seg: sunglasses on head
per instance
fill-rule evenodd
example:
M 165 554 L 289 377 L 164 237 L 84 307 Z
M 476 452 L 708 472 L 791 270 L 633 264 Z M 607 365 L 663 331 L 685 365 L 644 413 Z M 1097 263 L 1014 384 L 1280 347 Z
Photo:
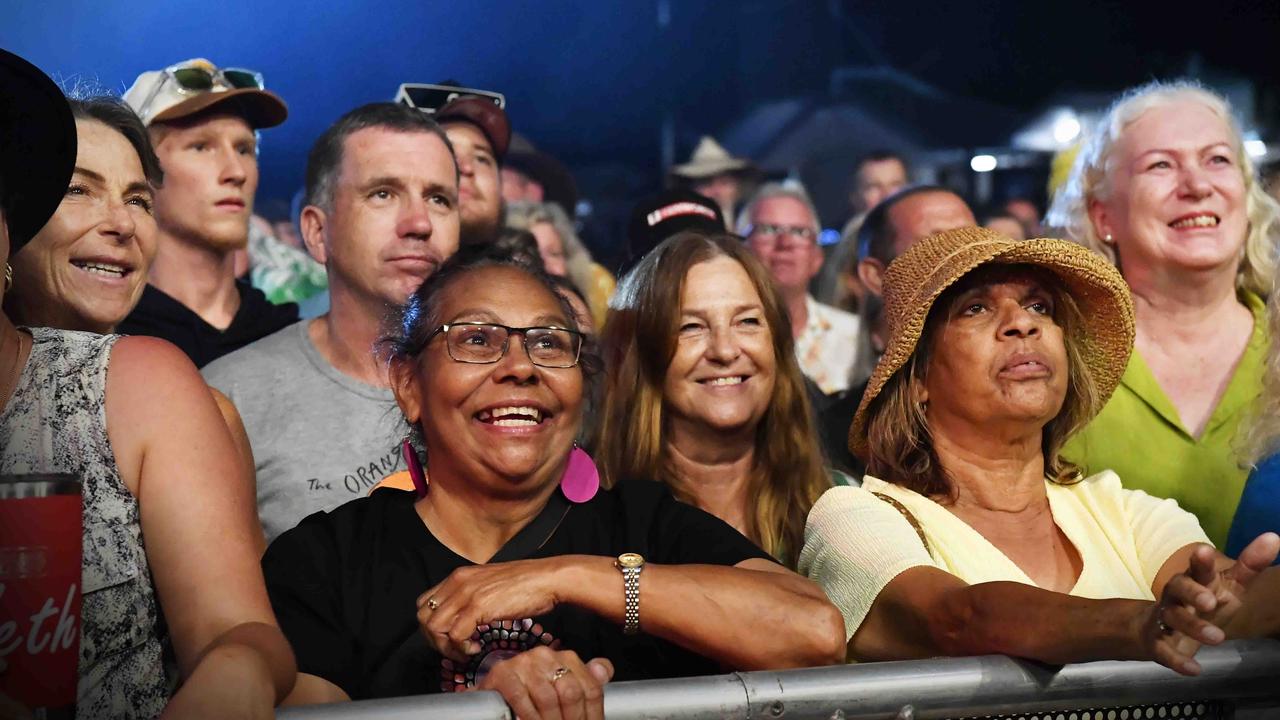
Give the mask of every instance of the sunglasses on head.
M 165 76 L 155 87 L 141 106 L 138 115 L 146 119 L 152 104 L 166 83 L 172 80 L 182 94 L 208 92 L 220 85 L 233 89 L 265 89 L 264 76 L 258 71 L 242 68 L 217 68 L 200 64 L 170 66 L 163 71 Z

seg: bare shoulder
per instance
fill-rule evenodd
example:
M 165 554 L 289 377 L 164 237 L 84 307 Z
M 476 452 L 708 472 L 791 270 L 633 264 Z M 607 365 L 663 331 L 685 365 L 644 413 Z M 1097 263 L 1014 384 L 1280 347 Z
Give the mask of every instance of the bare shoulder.
M 107 371 L 105 399 L 108 437 L 124 484 L 136 495 L 140 486 L 144 457 L 148 457 L 152 449 L 160 445 L 189 442 L 196 438 L 224 432 L 213 397 L 190 359 L 174 345 L 161 339 L 148 337 L 123 337 L 112 348 Z
M 198 372 L 189 358 L 173 344 L 159 338 L 136 336 L 119 338 L 112 349 L 108 371 L 109 387 L 113 384 L 122 389 L 158 389 L 157 385 L 169 382 L 197 382 L 203 385 Z

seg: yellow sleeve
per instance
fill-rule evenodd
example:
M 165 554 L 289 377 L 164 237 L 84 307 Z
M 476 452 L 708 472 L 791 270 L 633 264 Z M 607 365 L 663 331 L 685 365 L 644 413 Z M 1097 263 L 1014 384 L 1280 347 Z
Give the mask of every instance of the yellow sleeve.
M 1211 543 L 1195 515 L 1181 509 L 1175 500 L 1156 498 L 1141 490 L 1121 489 L 1121 494 L 1125 512 L 1130 522 L 1143 575 L 1149 585 L 1153 583 L 1158 572 L 1173 553 L 1192 543 Z
M 616 281 L 613 275 L 605 268 L 597 263 L 592 263 L 591 269 L 592 275 L 592 287 L 582 289 L 588 296 L 588 303 L 598 332 L 604 326 L 607 316 L 609 302 L 616 288 Z
M 808 515 L 805 532 L 805 542 L 798 561 L 798 571 L 816 582 L 840 610 L 845 620 L 846 641 L 853 636 L 883 588 L 903 571 L 915 566 L 936 566 L 914 529 L 898 510 L 860 487 L 835 487 L 824 493 Z

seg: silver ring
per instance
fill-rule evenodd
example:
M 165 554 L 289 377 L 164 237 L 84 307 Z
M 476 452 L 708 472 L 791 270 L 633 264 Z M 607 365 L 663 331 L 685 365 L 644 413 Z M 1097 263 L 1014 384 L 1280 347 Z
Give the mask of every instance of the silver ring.
M 1155 615 L 1155 624 L 1159 631 L 1164 635 L 1170 635 L 1175 632 L 1174 628 L 1165 623 L 1162 617 L 1165 607 L 1162 605 L 1158 605 L 1156 614 Z

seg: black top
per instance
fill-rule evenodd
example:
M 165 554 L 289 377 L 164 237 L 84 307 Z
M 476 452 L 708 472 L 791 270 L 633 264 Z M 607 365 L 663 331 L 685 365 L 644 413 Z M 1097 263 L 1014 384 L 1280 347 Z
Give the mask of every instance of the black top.
M 197 367 L 202 367 L 210 362 L 298 321 L 300 317 L 296 302 L 278 305 L 270 303 L 263 292 L 242 281 L 236 281 L 236 287 L 240 297 L 240 305 L 231 323 L 224 331 L 207 323 L 197 314 L 172 297 L 150 284 L 146 285 L 138 305 L 117 328 L 117 333 L 158 337 L 174 343 L 189 356 Z
M 848 449 L 849 430 L 854 416 L 867 387 L 865 382 L 859 386 L 831 395 L 823 396 L 814 403 L 820 440 L 829 465 L 859 479 L 865 474 L 865 464 Z
M 423 637 L 416 616 L 418 595 L 447 578 L 455 569 L 473 564 L 438 542 L 416 513 L 413 492 L 382 489 L 330 512 L 313 514 L 273 542 L 262 560 L 267 587 L 275 614 L 297 657 L 299 671 L 324 678 L 357 699 L 454 691 L 473 684 L 497 661 L 540 644 L 576 651 L 581 658 L 607 657 L 615 664 L 615 680 L 712 674 L 721 670 L 715 662 L 646 634 L 624 636 L 620 626 L 579 608 L 562 604 L 543 617 L 505 620 L 499 625 L 479 627 L 483 650 L 461 667 L 433 651 Z M 639 552 L 649 563 L 734 565 L 751 558 L 771 558 L 719 518 L 675 500 L 664 485 L 649 481 L 627 481 L 581 505 L 563 504 L 549 525 L 551 536 L 528 544 L 527 559 L 579 554 L 615 557 L 625 552 Z

